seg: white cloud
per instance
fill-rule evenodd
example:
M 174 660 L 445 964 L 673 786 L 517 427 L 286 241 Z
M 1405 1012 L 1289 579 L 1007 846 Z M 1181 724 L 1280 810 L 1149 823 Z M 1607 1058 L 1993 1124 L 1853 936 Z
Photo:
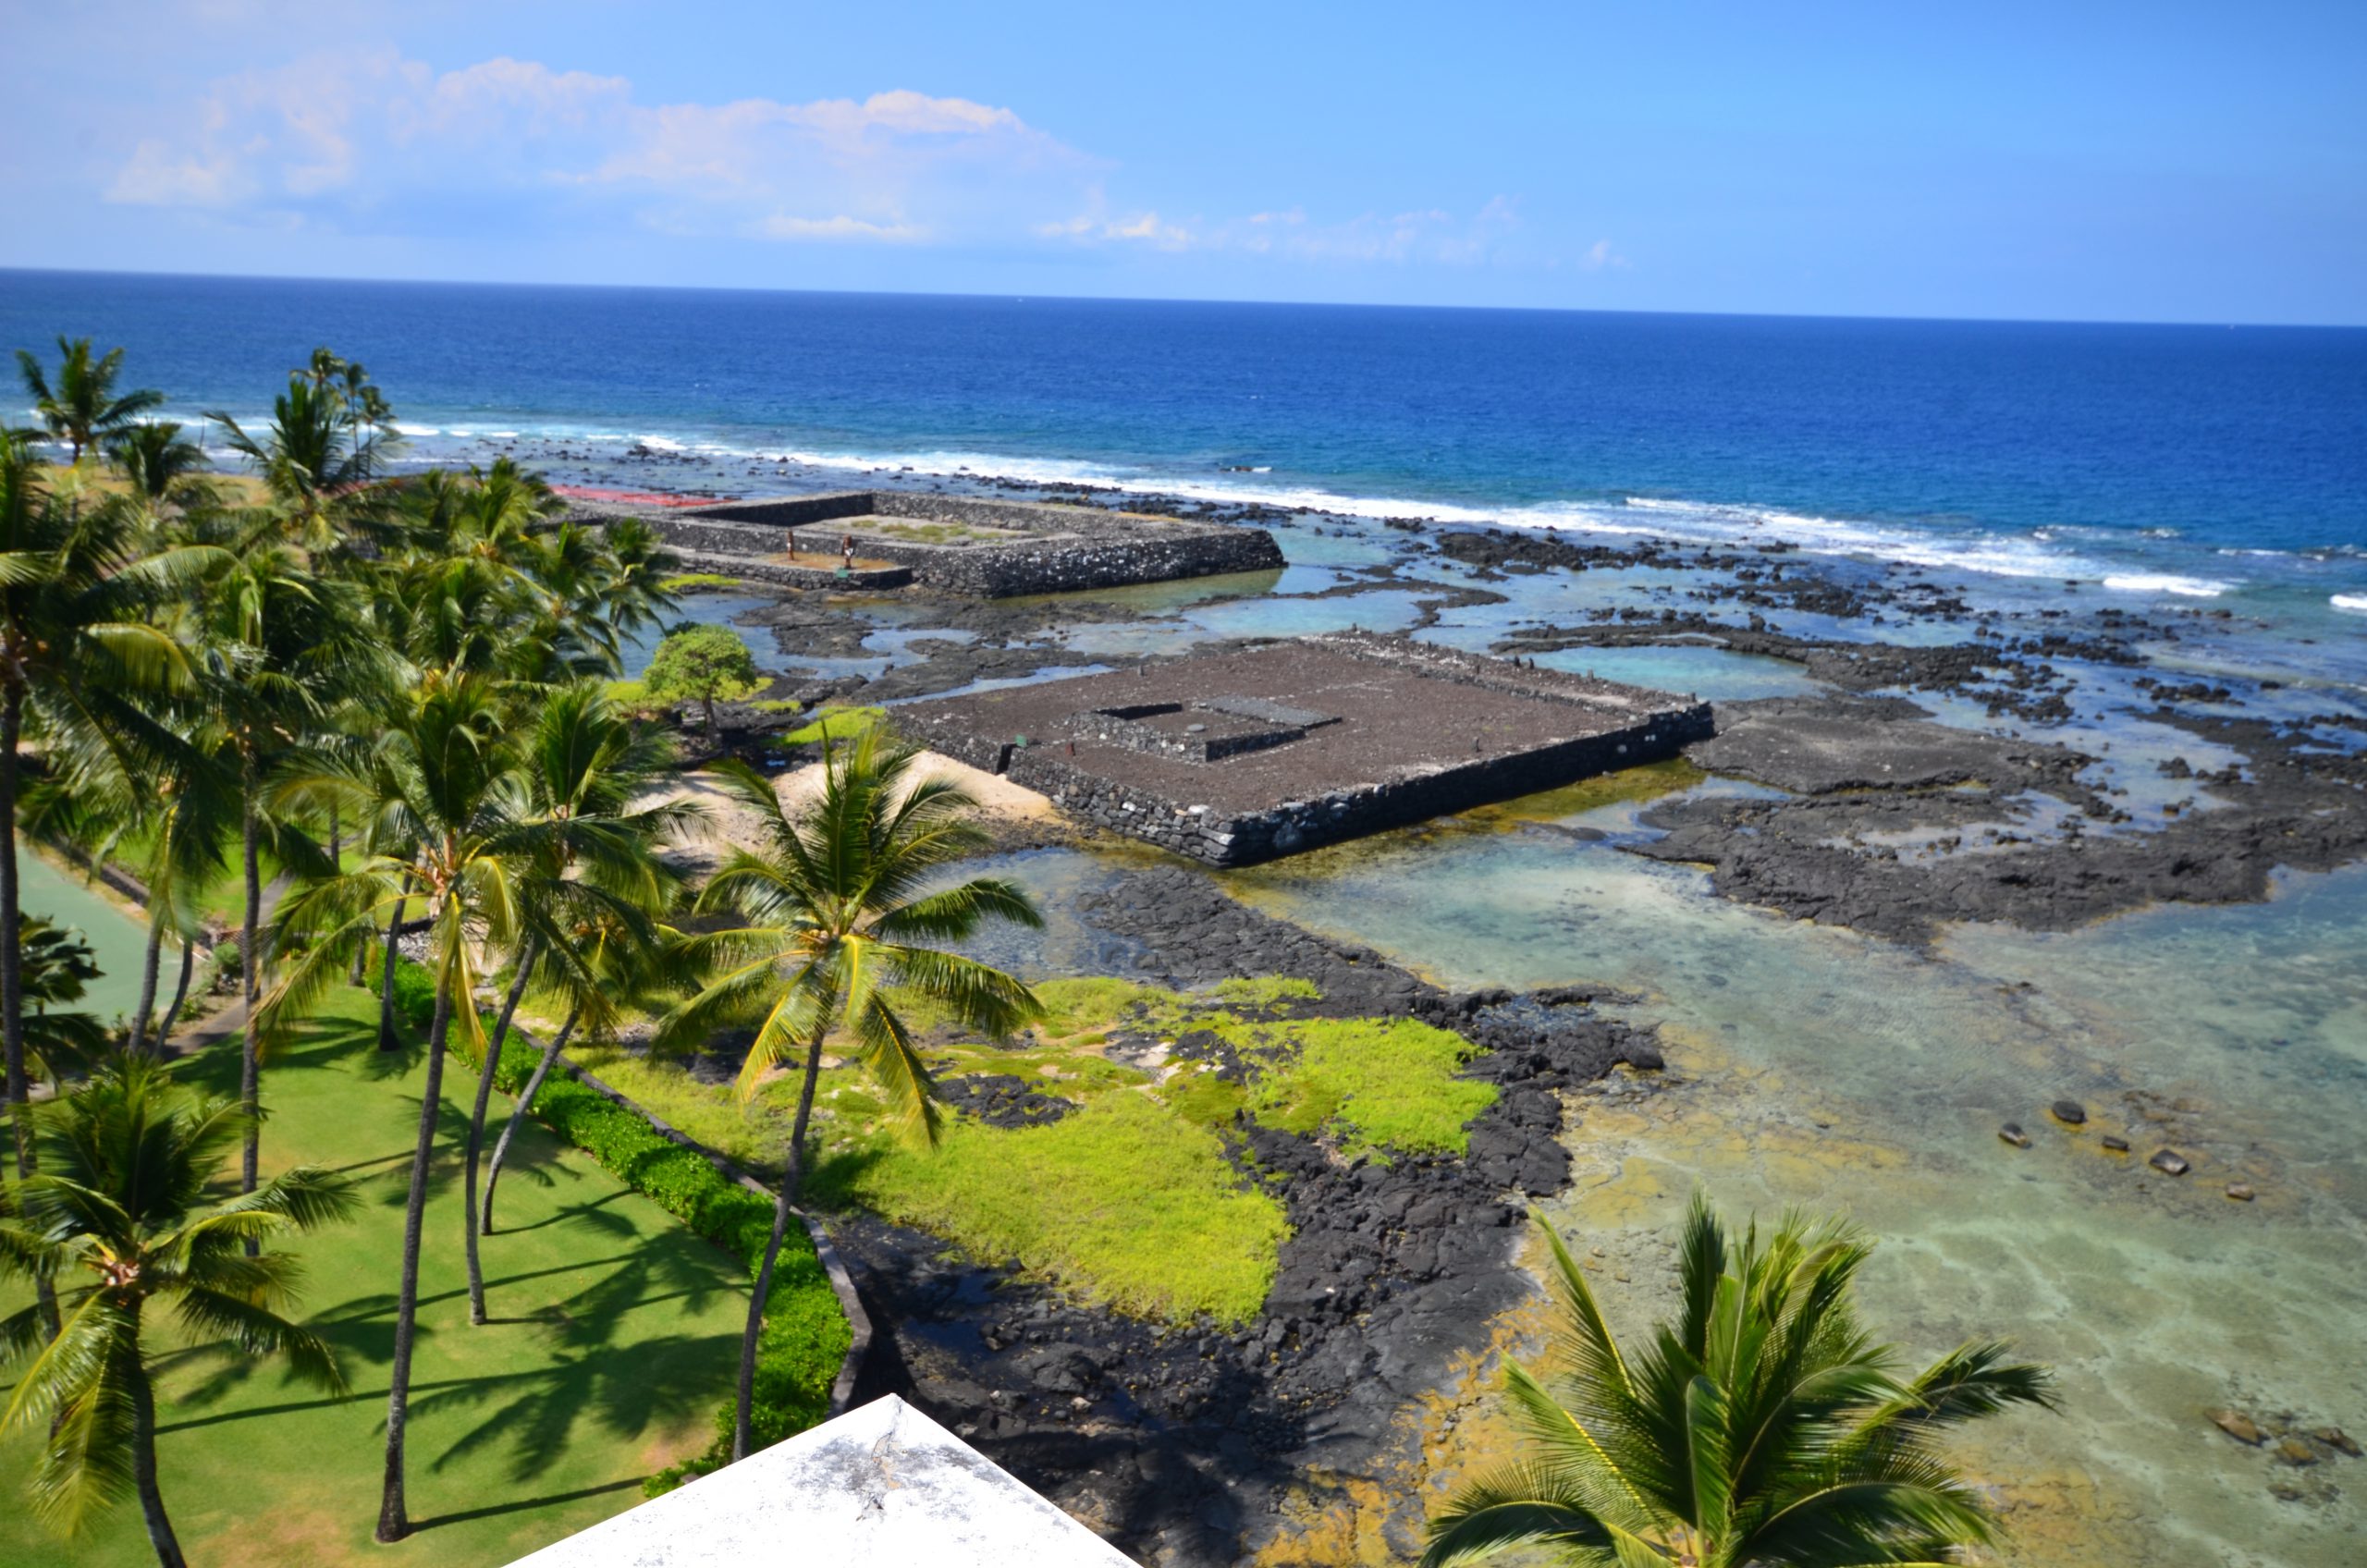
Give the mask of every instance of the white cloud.
M 878 225 L 840 214 L 823 220 L 776 213 L 755 227 L 755 232 L 765 238 L 787 240 L 845 240 L 909 243 L 923 241 L 928 238 L 928 230 L 917 225 Z
M 1423 209 L 1327 222 L 1311 220 L 1303 206 L 1257 212 L 1244 217 L 1213 223 L 1164 221 L 1153 211 L 1118 218 L 1105 214 L 1098 189 L 1085 211 L 1070 219 L 1036 226 L 1037 235 L 1088 245 L 1148 241 L 1163 248 L 1240 251 L 1307 263 L 1477 264 L 1490 259 L 1500 239 L 1519 225 L 1515 202 L 1499 195 L 1467 219 L 1439 209 Z
M 496 195 L 517 201 L 627 205 L 634 220 L 677 232 L 752 235 L 773 239 L 910 243 L 935 237 L 980 239 L 1025 232 L 1028 217 L 1075 203 L 1097 165 L 1001 106 L 901 90 L 855 100 L 641 104 L 629 80 L 501 56 L 442 74 L 386 49 L 321 56 L 216 80 L 169 133 L 142 136 L 106 190 L 109 202 L 284 215 L 293 211 L 350 223 L 366 213 L 374 222 Z
M 1156 211 L 1143 211 L 1122 216 L 1107 215 L 1098 188 L 1092 192 L 1088 210 L 1068 219 L 1039 224 L 1033 230 L 1038 237 L 1091 244 L 1110 242 L 1150 245 L 1162 250 L 1178 251 L 1192 248 L 1200 239 L 1189 227 L 1162 220 Z
M 1425 206 L 1320 218 L 1300 204 L 1211 217 L 1110 195 L 1110 166 L 1028 122 L 1013 107 L 901 89 L 856 97 L 644 103 L 630 80 L 501 55 L 442 72 L 387 46 L 320 53 L 215 80 L 192 101 L 160 105 L 155 123 L 137 124 L 104 190 L 112 203 L 204 210 L 226 221 L 281 230 L 313 226 L 366 235 L 468 239 L 491 223 L 556 236 L 631 228 L 682 238 L 799 245 L 1052 245 L 1119 254 L 1217 252 L 1309 267 L 1478 266 L 1517 258 L 1503 243 L 1522 227 L 1515 201 L 1498 195 L 1472 212 Z M 1588 271 L 1627 264 L 1604 239 L 1571 261 Z M 217 0 L 232 7 L 281 0 Z

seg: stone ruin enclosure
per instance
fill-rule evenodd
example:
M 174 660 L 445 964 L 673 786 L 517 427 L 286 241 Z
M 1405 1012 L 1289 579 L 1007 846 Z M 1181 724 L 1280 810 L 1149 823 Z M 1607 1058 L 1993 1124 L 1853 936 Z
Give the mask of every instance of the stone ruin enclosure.
M 1071 816 L 1219 866 L 1245 865 L 1542 790 L 1670 755 L 1713 732 L 1709 704 L 1576 674 L 1535 668 L 1398 637 L 1346 632 L 1162 661 L 1115 673 L 1049 681 L 901 706 L 898 726 L 930 747 L 1045 794 Z
M 691 568 L 793 586 L 888 589 L 912 584 L 944 593 L 996 597 L 1099 589 L 1236 572 L 1280 570 L 1284 558 L 1271 536 L 1263 530 L 1084 506 L 1046 504 L 882 489 L 724 502 L 679 509 L 579 502 L 578 512 L 594 521 L 624 513 L 644 517 Z M 842 573 L 841 542 L 851 536 L 860 567 Z

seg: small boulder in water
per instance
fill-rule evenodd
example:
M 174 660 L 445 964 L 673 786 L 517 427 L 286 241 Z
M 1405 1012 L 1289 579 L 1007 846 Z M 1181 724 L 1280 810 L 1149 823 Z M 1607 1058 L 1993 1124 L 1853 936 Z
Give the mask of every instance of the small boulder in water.
M 2237 1440 L 2249 1445 L 2256 1445 L 2263 1441 L 2265 1434 L 2250 1417 L 2243 1413 L 2231 1410 L 2217 1410 L 2209 1413 L 2209 1417 L 2219 1428 Z
M 2088 1118 L 2084 1109 L 2078 1101 L 2063 1098 L 2054 1102 L 2051 1108 L 2053 1115 L 2059 1121 L 2069 1126 L 2084 1125 Z
M 2189 1170 L 2191 1165 L 2186 1158 L 2171 1149 L 2164 1148 L 2153 1153 L 2148 1163 L 2154 1169 L 2173 1177 L 2182 1176 Z
M 2001 1140 L 2017 1148 L 2029 1148 L 2031 1141 L 2029 1135 L 2017 1123 L 2005 1122 L 1998 1129 L 1998 1135 Z
M 2354 1458 L 2362 1456 L 2361 1445 L 2338 1427 L 2318 1427 L 2312 1435 L 2336 1452 Z
M 2231 1200 L 2248 1203 L 2254 1201 L 2256 1194 L 2255 1191 L 2250 1184 L 2240 1183 L 2229 1183 L 2225 1190 L 2226 1195 Z
M 2102 1146 L 2108 1151 L 2117 1153 L 2128 1153 L 2130 1146 L 2126 1139 L 2114 1135 L 2105 1135 L 2101 1140 Z

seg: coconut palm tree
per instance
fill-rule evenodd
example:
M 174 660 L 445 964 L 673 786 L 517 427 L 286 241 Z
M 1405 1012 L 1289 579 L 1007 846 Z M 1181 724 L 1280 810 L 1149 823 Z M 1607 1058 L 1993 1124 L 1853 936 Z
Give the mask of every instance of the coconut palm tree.
M 319 557 L 348 552 L 357 540 L 383 546 L 400 533 L 393 494 L 377 481 L 384 464 L 401 446 L 373 387 L 366 401 L 337 377 L 318 381 L 300 372 L 292 375 L 285 392 L 276 398 L 270 424 L 251 434 L 227 413 L 210 411 L 207 417 L 225 425 L 227 446 L 250 460 L 270 492 L 271 503 L 247 519 L 251 538 L 288 543 Z
M 537 1093 L 579 1027 L 597 1040 L 614 1030 L 628 999 L 684 990 L 689 973 L 676 959 L 681 933 L 663 925 L 620 918 L 613 911 L 593 906 L 569 913 L 550 950 L 568 955 L 565 962 L 544 962 L 542 982 L 564 998 L 567 1010 L 559 1028 L 547 1038 L 488 1158 L 480 1208 L 480 1234 L 493 1235 L 497 1186 L 517 1130 L 532 1108 Z
M 652 525 L 643 519 L 627 517 L 612 521 L 602 530 L 601 544 L 607 561 L 607 580 L 598 592 L 602 616 L 616 640 L 637 636 L 657 630 L 680 606 L 680 596 L 666 587 L 666 581 L 681 570 L 681 557 L 665 544 Z
M 0 434 L 0 1037 L 5 1037 L 6 1100 L 13 1115 L 26 1103 L 30 1087 L 24 1074 L 17 827 L 29 729 L 39 733 L 41 766 L 65 790 L 128 797 L 179 753 L 179 741 L 141 704 L 141 699 L 189 686 L 190 663 L 174 639 L 146 618 L 149 606 L 224 562 L 219 552 L 180 545 L 139 556 L 137 511 L 117 496 L 87 501 L 74 484 L 52 490 L 25 443 Z M 31 1170 L 32 1149 L 20 1121 L 16 1141 L 19 1174 Z
M 1856 1317 L 1851 1286 L 1870 1248 L 1851 1228 L 1789 1216 L 1763 1239 L 1754 1222 L 1737 1244 L 1698 1195 L 1681 1239 L 1681 1312 L 1639 1352 L 1622 1349 L 1606 1325 L 1583 1272 L 1548 1225 L 1560 1323 L 1553 1346 L 1567 1370 L 1549 1382 L 1513 1364 L 1505 1373 L 1513 1416 L 1531 1455 L 1469 1486 L 1432 1523 L 1424 1568 L 1478 1561 L 1518 1547 L 1540 1547 L 1559 1562 L 1612 1568 L 1662 1562 L 1694 1568 L 1846 1568 L 1958 1562 L 1961 1549 L 1992 1541 L 1995 1525 L 1981 1501 L 1934 1445 L 1945 1429 L 2020 1403 L 2050 1404 L 2050 1375 L 2040 1366 L 2008 1363 L 2001 1343 L 1967 1343 L 1910 1378 L 1900 1378 L 1895 1354 L 1871 1341 Z
M 346 361 L 325 346 L 316 348 L 305 365 L 290 372 L 290 378 L 309 381 L 315 388 L 339 396 L 351 411 L 356 424 L 366 431 L 380 431 L 393 427 L 393 411 L 360 361 Z
M 70 1073 L 84 1072 L 107 1051 L 110 1036 L 107 1027 L 95 1014 L 64 1006 L 84 998 L 89 982 L 102 974 L 92 948 L 79 931 L 60 927 L 43 916 L 26 916 L 21 925 L 23 997 L 31 1009 L 24 1022 L 28 1056 L 55 1087 Z
M 227 739 L 217 722 L 199 723 L 185 762 L 155 778 L 156 797 L 144 823 L 149 836 L 140 868 L 148 895 L 149 927 L 129 1049 L 161 1055 L 185 998 L 202 917 L 200 894 L 224 864 L 224 846 L 240 820 L 242 805 L 232 767 L 225 766 Z M 164 947 L 168 935 L 180 950 L 178 981 L 173 999 L 159 1016 L 155 1010 Z
M 68 1532 L 87 1523 L 102 1505 L 136 1492 L 159 1563 L 175 1568 L 184 1562 L 157 1484 L 155 1403 L 148 1343 L 152 1313 L 169 1308 L 192 1338 L 227 1340 L 251 1355 L 278 1354 L 297 1375 L 336 1392 L 343 1384 L 327 1343 L 283 1316 L 302 1276 L 291 1254 L 242 1257 L 241 1243 L 314 1228 L 349 1213 L 351 1194 L 339 1178 L 314 1167 L 293 1169 L 254 1192 L 211 1207 L 202 1207 L 223 1158 L 240 1136 L 245 1113 L 235 1102 L 175 1093 L 161 1063 L 127 1058 L 76 1093 L 36 1112 L 43 1170 L 10 1185 L 9 1218 L 0 1219 L 0 1273 L 29 1274 L 59 1289 L 64 1326 L 52 1339 L 30 1307 L 0 1321 L 0 1364 L 30 1358 L 0 1418 L 0 1429 L 47 1431 L 30 1485 L 33 1508 Z
M 661 912 L 674 900 L 678 882 L 651 853 L 661 837 L 677 833 L 702 814 L 692 802 L 667 802 L 636 810 L 635 802 L 672 759 L 672 747 L 666 739 L 644 731 L 607 699 L 600 683 L 588 681 L 558 689 L 541 704 L 522 749 L 521 771 L 530 818 L 551 823 L 605 822 L 620 828 L 639 853 L 630 860 L 613 860 L 581 876 L 568 839 L 551 839 L 554 859 L 521 885 L 521 939 L 513 959 L 515 974 L 481 1064 L 464 1154 L 465 1256 L 472 1325 L 487 1321 L 479 1246 L 478 1176 L 486 1119 L 503 1042 L 527 984 L 539 968 L 570 971 L 581 962 L 570 942 L 578 925 L 620 925 L 643 947 L 655 940 L 648 912 Z
M 576 664 L 586 650 L 596 656 L 605 674 L 619 673 L 623 640 L 655 630 L 681 603 L 664 585 L 667 576 L 679 570 L 679 557 L 667 549 L 645 521 L 622 518 L 598 529 L 566 521 L 537 535 L 529 572 L 542 593 L 541 619 L 547 627 L 570 633 L 580 647 L 565 647 Z
M 411 1172 L 391 1368 L 385 1475 L 376 1538 L 389 1543 L 409 1534 L 404 1445 L 417 1307 L 421 1240 L 441 1099 L 445 1052 L 457 1014 L 465 1048 L 472 1056 L 486 1046 L 474 1001 L 481 951 L 516 949 L 523 928 L 525 884 L 552 864 L 572 856 L 594 881 L 626 873 L 644 854 L 628 826 L 603 819 L 546 820 L 533 815 L 501 696 L 489 680 L 471 675 L 423 691 L 399 727 L 363 756 L 332 753 L 285 775 L 274 792 L 280 808 L 296 814 L 338 802 L 354 819 L 371 822 L 371 852 L 352 868 L 300 889 L 282 906 L 279 922 L 288 960 L 260 1011 L 265 1035 L 275 1037 L 332 981 L 355 943 L 374 937 L 387 911 L 417 893 L 428 920 L 427 965 L 436 984 L 418 1134 Z
M 259 1004 L 270 955 L 264 928 L 262 857 L 266 839 L 277 862 L 295 875 L 324 876 L 331 863 L 298 822 L 269 810 L 265 787 L 281 766 L 317 740 L 340 704 L 384 688 L 393 673 L 365 619 L 364 602 L 353 584 L 313 571 L 286 545 L 258 545 L 240 552 L 236 565 L 209 582 L 196 607 L 196 695 L 205 724 L 220 732 L 238 783 L 243 904 L 239 949 L 246 1015 L 242 1041 L 241 1098 L 249 1112 L 248 1141 L 242 1158 L 242 1190 L 252 1191 L 259 1172 L 261 1033 Z
M 119 347 L 94 360 L 90 337 L 69 340 L 61 335 L 56 339 L 61 360 L 54 387 L 35 357 L 22 349 L 16 353 L 21 378 L 43 427 L 54 437 L 69 443 L 72 460 L 78 464 L 85 451 L 136 425 L 141 415 L 163 404 L 164 393 L 144 388 L 117 395 L 115 388 L 126 350 Z
M 122 470 L 136 493 L 153 504 L 188 494 L 195 481 L 212 468 L 209 457 L 200 446 L 184 438 L 185 425 L 176 422 L 163 421 L 134 424 L 107 440 L 107 453 Z
M 686 939 L 686 957 L 719 975 L 661 1023 L 660 1045 L 701 1043 L 718 1024 L 761 1020 L 738 1081 L 743 1099 L 785 1060 L 803 1068 L 799 1097 L 773 1224 L 743 1329 L 732 1451 L 735 1462 L 749 1452 L 755 1352 L 776 1261 L 805 1174 L 807 1136 L 825 1040 L 839 1028 L 907 1133 L 934 1143 L 940 1122 L 930 1077 L 897 1006 L 900 993 L 924 998 L 962 1024 L 1000 1035 L 1041 1014 L 1031 989 L 1000 971 L 929 945 L 963 939 L 992 917 L 1037 927 L 1042 919 L 1023 889 L 1006 879 L 981 877 L 930 890 L 946 867 L 983 847 L 987 837 L 967 819 L 976 802 L 947 778 L 914 778 L 915 748 L 884 743 L 876 729 L 826 755 L 819 796 L 801 814 L 787 809 L 771 782 L 742 763 L 723 762 L 707 770 L 757 821 L 761 850 L 739 849 L 701 892 L 700 910 L 736 912 L 745 924 Z

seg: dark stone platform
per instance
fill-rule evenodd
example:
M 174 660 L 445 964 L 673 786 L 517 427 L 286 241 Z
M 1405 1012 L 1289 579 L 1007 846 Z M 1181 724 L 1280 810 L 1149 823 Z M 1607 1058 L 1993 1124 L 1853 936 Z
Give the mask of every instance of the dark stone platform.
M 1264 530 L 1082 506 L 1051 505 L 885 489 L 730 502 L 686 508 L 603 508 L 642 515 L 691 564 L 805 587 L 840 562 L 843 540 L 852 537 L 858 559 L 890 563 L 925 589 L 989 597 L 1070 592 L 1282 568 L 1281 549 Z
M 1151 664 L 1128 672 L 1053 681 L 907 705 L 898 711 L 899 727 L 932 748 L 1047 795 L 1071 815 L 1221 867 L 1257 863 L 1664 758 L 1712 732 L 1707 703 L 1396 638 L 1347 632 Z

